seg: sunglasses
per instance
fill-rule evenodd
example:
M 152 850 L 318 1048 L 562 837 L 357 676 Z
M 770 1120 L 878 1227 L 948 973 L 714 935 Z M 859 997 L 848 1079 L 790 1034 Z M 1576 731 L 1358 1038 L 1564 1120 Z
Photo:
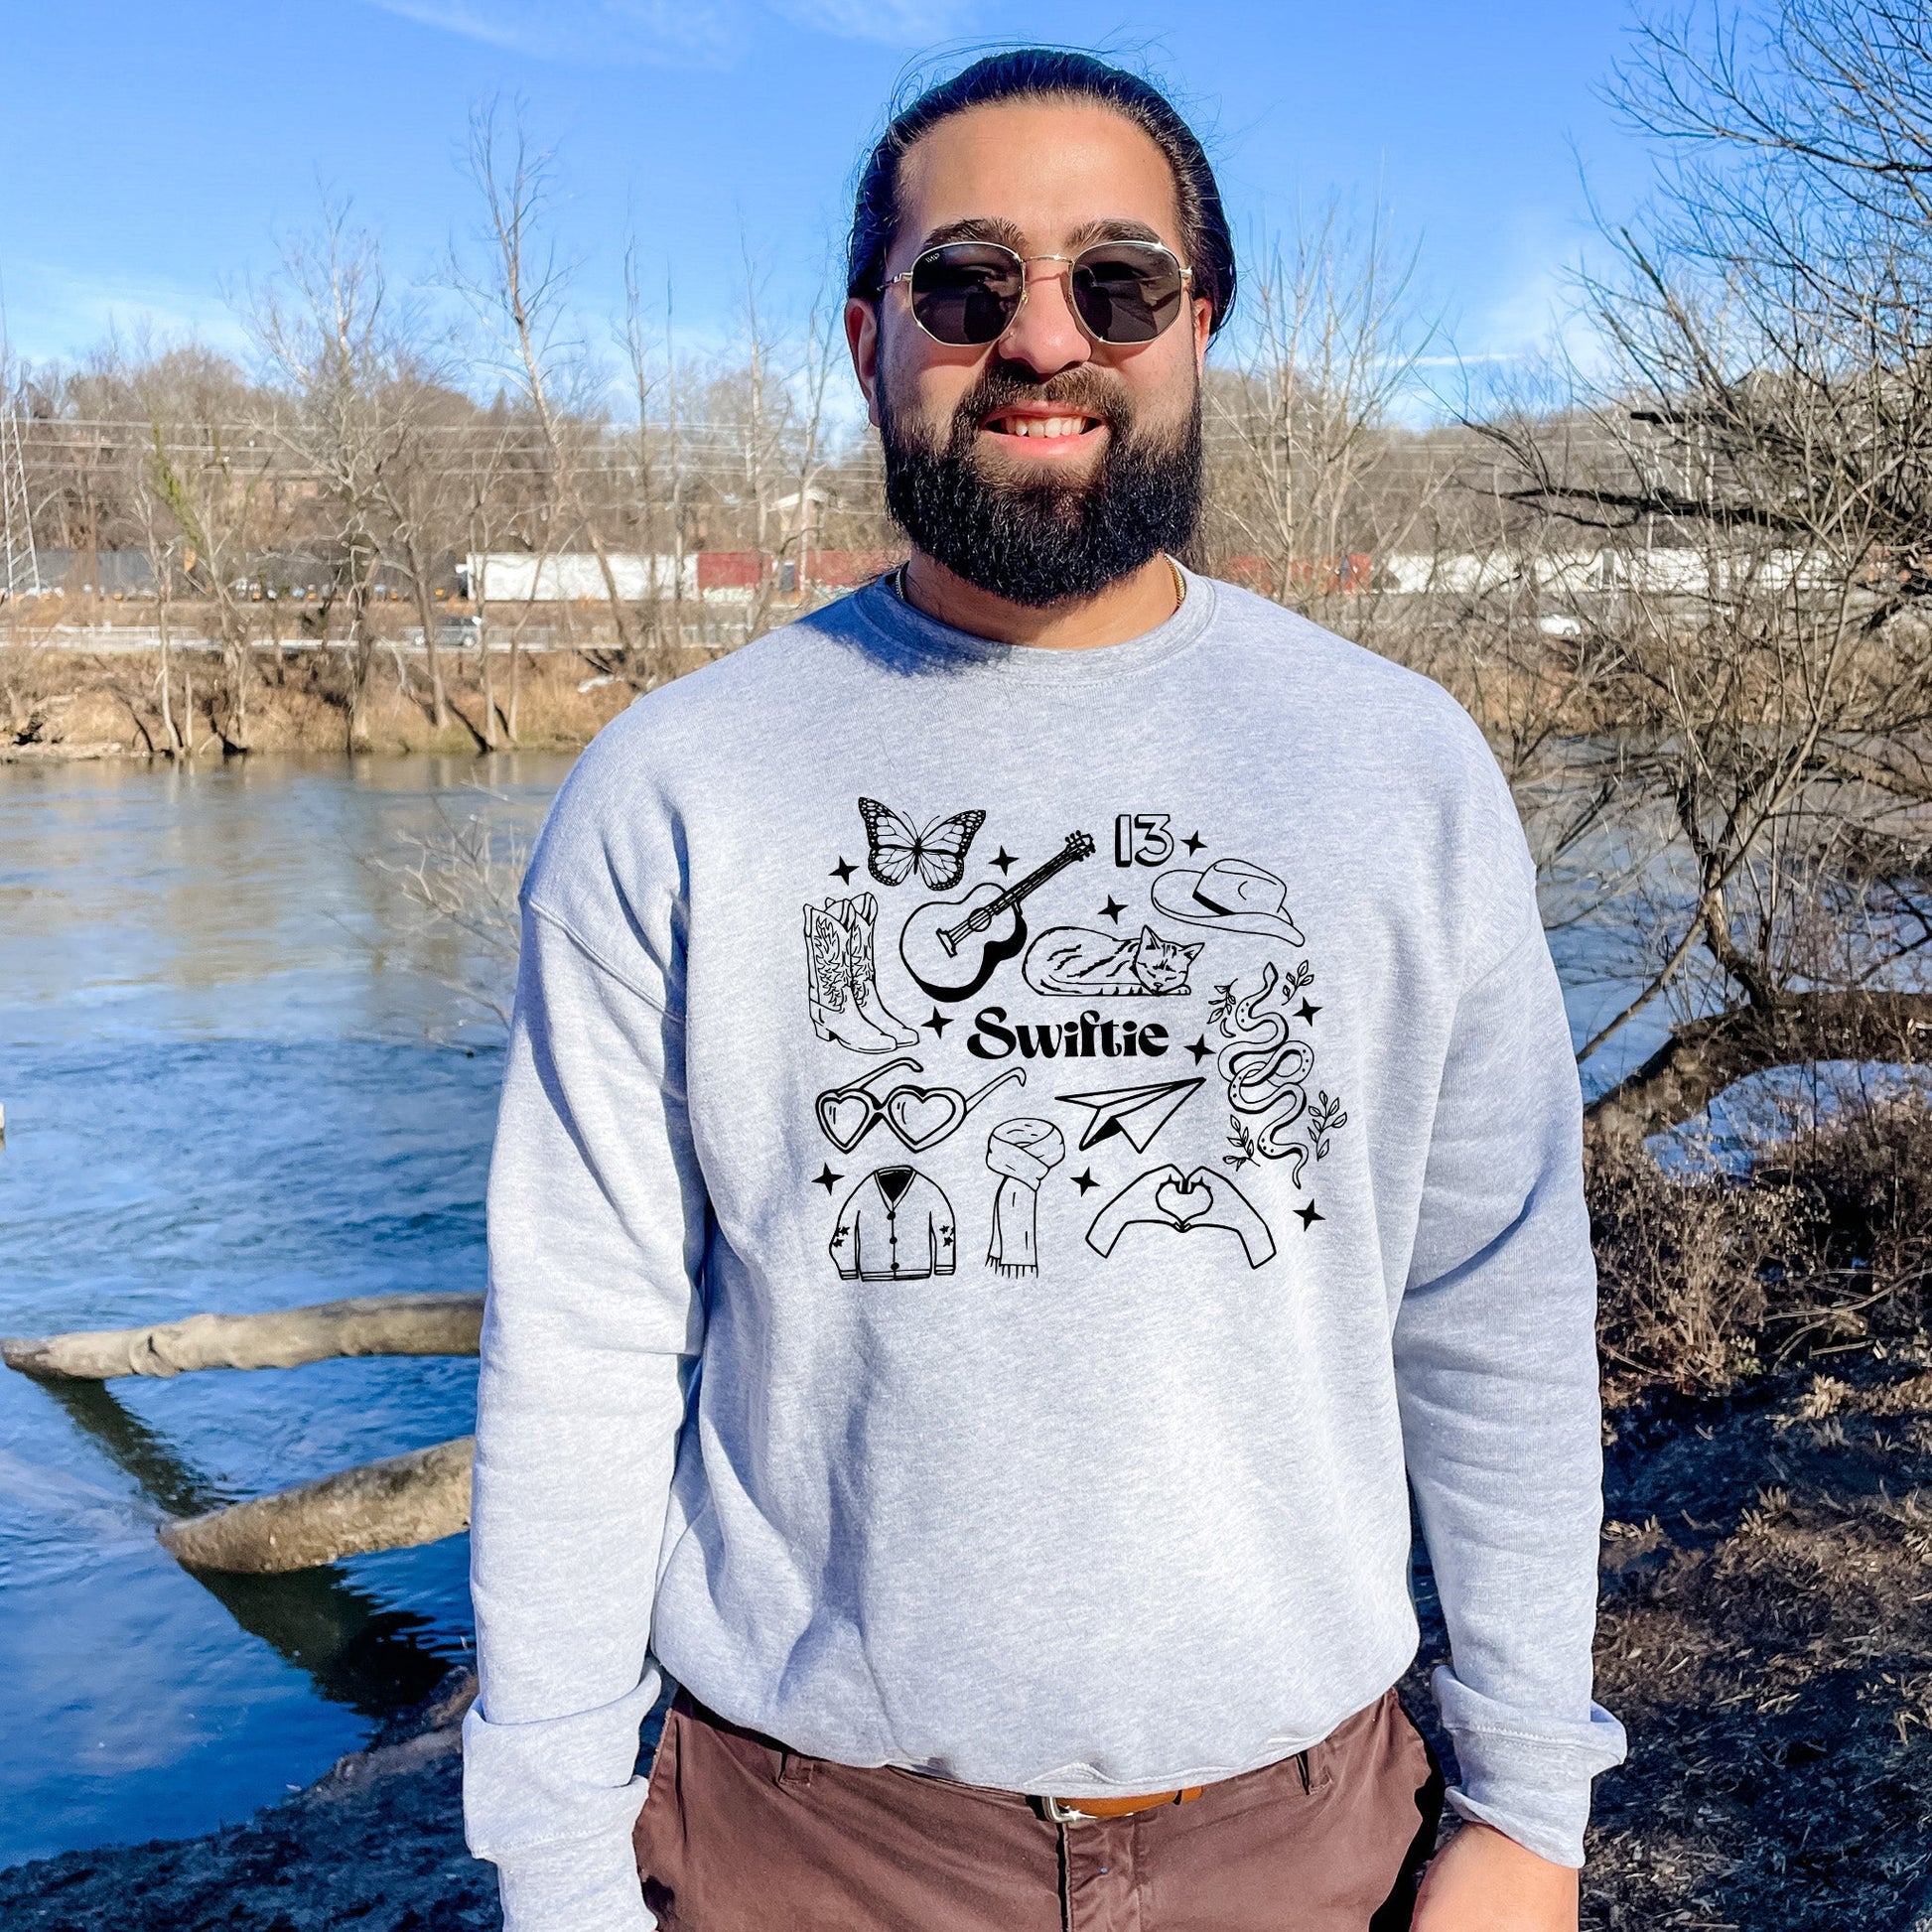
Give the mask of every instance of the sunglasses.
M 925 334 L 944 345 L 984 346 L 998 342 L 1012 326 L 1026 300 L 1027 268 L 1035 261 L 1066 264 L 1073 312 L 1083 332 L 1098 344 L 1121 345 L 1149 343 L 1164 333 L 1179 313 L 1193 274 L 1171 250 L 1154 241 L 1118 240 L 1095 243 L 1074 256 L 1044 255 L 1028 258 L 1001 244 L 975 241 L 948 242 L 926 250 L 907 269 L 888 279 L 885 286 L 907 282 L 912 316 Z

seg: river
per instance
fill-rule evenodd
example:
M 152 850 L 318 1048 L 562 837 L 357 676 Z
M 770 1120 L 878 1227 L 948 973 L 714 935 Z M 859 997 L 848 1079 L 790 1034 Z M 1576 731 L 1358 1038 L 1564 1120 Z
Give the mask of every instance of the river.
M 467 963 L 366 861 L 408 856 L 402 840 L 478 809 L 534 816 L 570 766 L 566 756 L 485 760 L 261 759 L 186 771 L 117 763 L 0 767 L 0 1331 L 21 1334 L 171 1318 L 205 1309 L 258 1310 L 355 1294 L 482 1287 L 483 1188 L 500 1053 L 448 981 Z M 0 1763 L 0 1864 L 72 1847 L 205 1831 L 313 1778 L 468 1653 L 466 1538 L 285 1578 L 197 1581 L 153 1540 L 162 1512 L 212 1505 L 469 1431 L 475 1362 L 393 1359 L 59 1389 L 0 1373 L 0 1676 L 9 1701 Z
M 208 1310 L 255 1311 L 356 1294 L 482 1287 L 483 1184 L 500 1050 L 451 984 L 479 968 L 369 864 L 475 810 L 532 822 L 569 767 L 567 756 L 471 760 L 262 758 L 193 770 L 115 763 L 0 767 L 0 1332 L 127 1325 Z M 211 1506 L 469 1431 L 475 1362 L 401 1359 L 60 1388 L 0 1373 L 0 1680 L 9 1695 L 0 1775 L 0 1865 L 80 1846 L 202 1833 L 311 1780 L 469 1653 L 465 1537 L 279 1579 L 199 1579 L 176 1566 L 153 1537 L 163 1513 Z M 1575 936 L 1562 942 L 1576 1028 L 1591 1028 L 1617 991 L 1586 976 Z M 1631 1029 L 1623 1053 L 1647 1050 L 1655 1030 Z

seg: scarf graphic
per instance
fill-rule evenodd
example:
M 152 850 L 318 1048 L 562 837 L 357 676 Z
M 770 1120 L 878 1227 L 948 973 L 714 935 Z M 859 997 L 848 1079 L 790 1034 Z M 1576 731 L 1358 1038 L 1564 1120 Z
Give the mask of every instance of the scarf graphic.
M 986 1261 L 1005 1277 L 1037 1275 L 1036 1220 L 1036 1187 L 1065 1155 L 1065 1144 L 1059 1129 L 1049 1121 L 1024 1117 L 1007 1121 L 994 1128 L 988 1138 L 986 1159 L 989 1169 L 1002 1178 L 996 1192 L 991 1240 Z

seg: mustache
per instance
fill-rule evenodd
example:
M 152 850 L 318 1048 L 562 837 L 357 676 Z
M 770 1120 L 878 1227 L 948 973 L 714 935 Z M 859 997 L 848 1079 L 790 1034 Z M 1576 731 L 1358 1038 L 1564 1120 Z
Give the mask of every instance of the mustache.
M 1096 418 L 1118 439 L 1132 429 L 1133 414 L 1118 379 L 1090 366 L 1064 371 L 1042 381 L 1022 364 L 991 361 L 955 409 L 949 443 L 955 454 L 970 449 L 988 415 L 1021 402 L 1047 405 Z

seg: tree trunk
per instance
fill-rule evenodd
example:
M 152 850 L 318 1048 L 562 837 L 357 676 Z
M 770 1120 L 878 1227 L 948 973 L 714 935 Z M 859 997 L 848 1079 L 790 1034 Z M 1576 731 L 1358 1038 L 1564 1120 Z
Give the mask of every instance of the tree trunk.
M 161 1526 L 158 1539 L 186 1566 L 225 1572 L 273 1574 L 319 1567 L 347 1555 L 422 1544 L 460 1533 L 469 1525 L 475 1438 L 469 1437 L 361 1465 L 293 1488 Z
M 1793 994 L 1770 1008 L 1741 1008 L 1685 1024 L 1650 1058 L 1586 1109 L 1592 1134 L 1646 1137 L 1692 1118 L 1730 1085 L 1751 1074 L 1779 1066 L 1826 1060 L 1919 1063 L 1932 1060 L 1932 994 L 1863 991 Z
M 350 683 L 346 730 L 346 750 L 352 755 L 366 743 L 368 694 L 376 643 L 369 612 L 366 584 L 356 583 L 350 587 Z M 326 633 L 321 643 L 327 649 Z
M 477 627 L 480 677 L 483 712 L 483 732 L 486 748 L 492 752 L 498 749 L 498 720 L 495 703 L 486 628 L 480 616 Z
M 172 631 L 170 604 L 164 575 L 158 606 L 158 623 L 160 650 L 160 684 L 162 721 L 169 745 L 170 756 L 179 760 L 183 743 L 173 719 L 171 680 L 172 669 L 171 654 Z M 170 567 L 164 558 L 157 566 L 158 573 L 164 573 Z
M 423 629 L 427 668 L 432 700 L 432 723 L 438 732 L 446 731 L 450 723 L 449 707 L 438 650 L 437 621 L 431 590 L 412 550 L 410 561 L 418 611 Z
M 112 1331 L 78 1331 L 39 1338 L 0 1338 L 0 1356 L 10 1368 L 37 1378 L 102 1380 L 129 1375 L 168 1377 L 192 1369 L 287 1367 L 342 1356 L 398 1355 L 473 1355 L 478 1352 L 483 1302 L 481 1294 L 429 1293 L 358 1298 L 256 1314 L 201 1313 L 176 1322 Z

